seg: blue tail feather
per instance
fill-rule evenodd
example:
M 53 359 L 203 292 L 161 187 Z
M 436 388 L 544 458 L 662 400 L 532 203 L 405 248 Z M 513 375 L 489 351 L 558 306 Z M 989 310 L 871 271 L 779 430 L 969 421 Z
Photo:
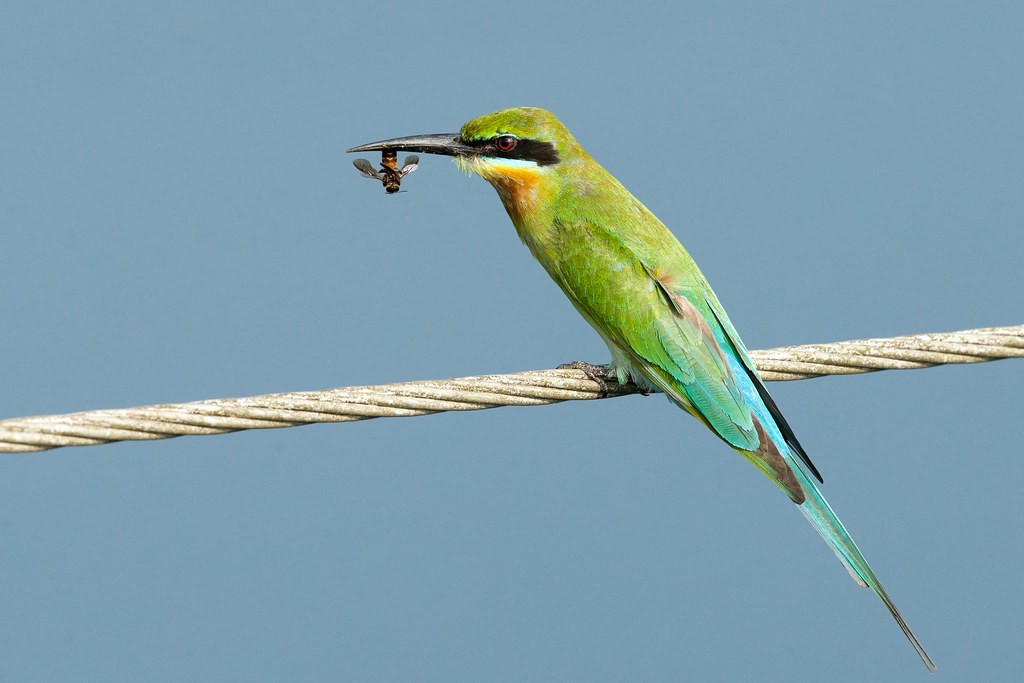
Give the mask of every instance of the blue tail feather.
M 805 502 L 799 506 L 801 511 L 831 548 L 854 579 L 862 586 L 871 588 L 887 608 L 929 671 L 936 671 L 936 666 L 917 637 L 910 628 L 890 598 L 851 536 L 813 482 L 809 479 L 793 458 L 792 466 L 805 491 Z

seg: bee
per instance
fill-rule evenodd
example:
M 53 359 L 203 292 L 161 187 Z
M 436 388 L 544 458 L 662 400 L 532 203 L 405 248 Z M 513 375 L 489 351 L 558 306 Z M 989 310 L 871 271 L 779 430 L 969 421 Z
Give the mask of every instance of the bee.
M 419 160 L 418 156 L 412 155 L 406 157 L 401 168 L 397 167 L 397 152 L 392 150 L 382 150 L 381 168 L 376 171 L 370 161 L 364 158 L 358 158 L 353 161 L 354 166 L 360 171 L 362 176 L 381 181 L 386 192 L 390 194 L 398 192 L 400 188 L 401 178 L 416 170 Z

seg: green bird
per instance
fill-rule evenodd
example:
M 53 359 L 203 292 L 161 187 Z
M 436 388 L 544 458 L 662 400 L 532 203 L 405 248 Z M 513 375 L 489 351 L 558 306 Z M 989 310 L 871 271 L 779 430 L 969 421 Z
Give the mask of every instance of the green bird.
M 452 156 L 462 170 L 480 175 L 494 186 L 522 241 L 580 313 L 604 340 L 612 356 L 610 366 L 591 366 L 598 378 L 615 378 L 620 384 L 631 380 L 643 389 L 663 392 L 672 402 L 692 414 L 784 491 L 826 541 L 855 580 L 877 593 L 930 672 L 937 668 L 888 595 L 857 546 L 810 476 L 822 479 L 766 388 L 736 329 L 693 259 L 666 226 L 582 148 L 564 125 L 550 111 L 525 107 L 499 111 L 468 121 L 458 134 L 432 134 L 391 139 L 354 147 L 348 152 L 407 151 Z

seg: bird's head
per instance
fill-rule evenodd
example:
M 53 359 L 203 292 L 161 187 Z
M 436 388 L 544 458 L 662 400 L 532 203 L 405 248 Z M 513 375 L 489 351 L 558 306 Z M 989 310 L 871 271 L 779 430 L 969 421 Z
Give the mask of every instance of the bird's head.
M 564 125 L 551 112 L 531 106 L 502 110 L 476 118 L 463 125 L 459 133 L 420 135 L 385 140 L 350 148 L 347 152 L 360 152 L 390 150 L 428 153 L 451 156 L 464 171 L 478 174 L 494 185 L 510 213 L 520 214 L 529 210 L 550 190 L 558 170 L 564 164 L 578 160 L 584 153 Z

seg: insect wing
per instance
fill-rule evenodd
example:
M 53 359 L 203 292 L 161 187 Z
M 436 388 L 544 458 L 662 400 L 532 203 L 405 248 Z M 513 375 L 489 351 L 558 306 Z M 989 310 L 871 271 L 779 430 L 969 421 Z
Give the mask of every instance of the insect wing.
M 416 170 L 419 162 L 419 157 L 415 155 L 410 155 L 404 159 L 404 164 L 400 171 L 400 177 L 403 177 Z
M 374 168 L 370 161 L 364 158 L 358 158 L 353 161 L 353 165 L 360 171 L 363 176 L 373 179 L 381 180 L 383 178 L 378 171 Z

